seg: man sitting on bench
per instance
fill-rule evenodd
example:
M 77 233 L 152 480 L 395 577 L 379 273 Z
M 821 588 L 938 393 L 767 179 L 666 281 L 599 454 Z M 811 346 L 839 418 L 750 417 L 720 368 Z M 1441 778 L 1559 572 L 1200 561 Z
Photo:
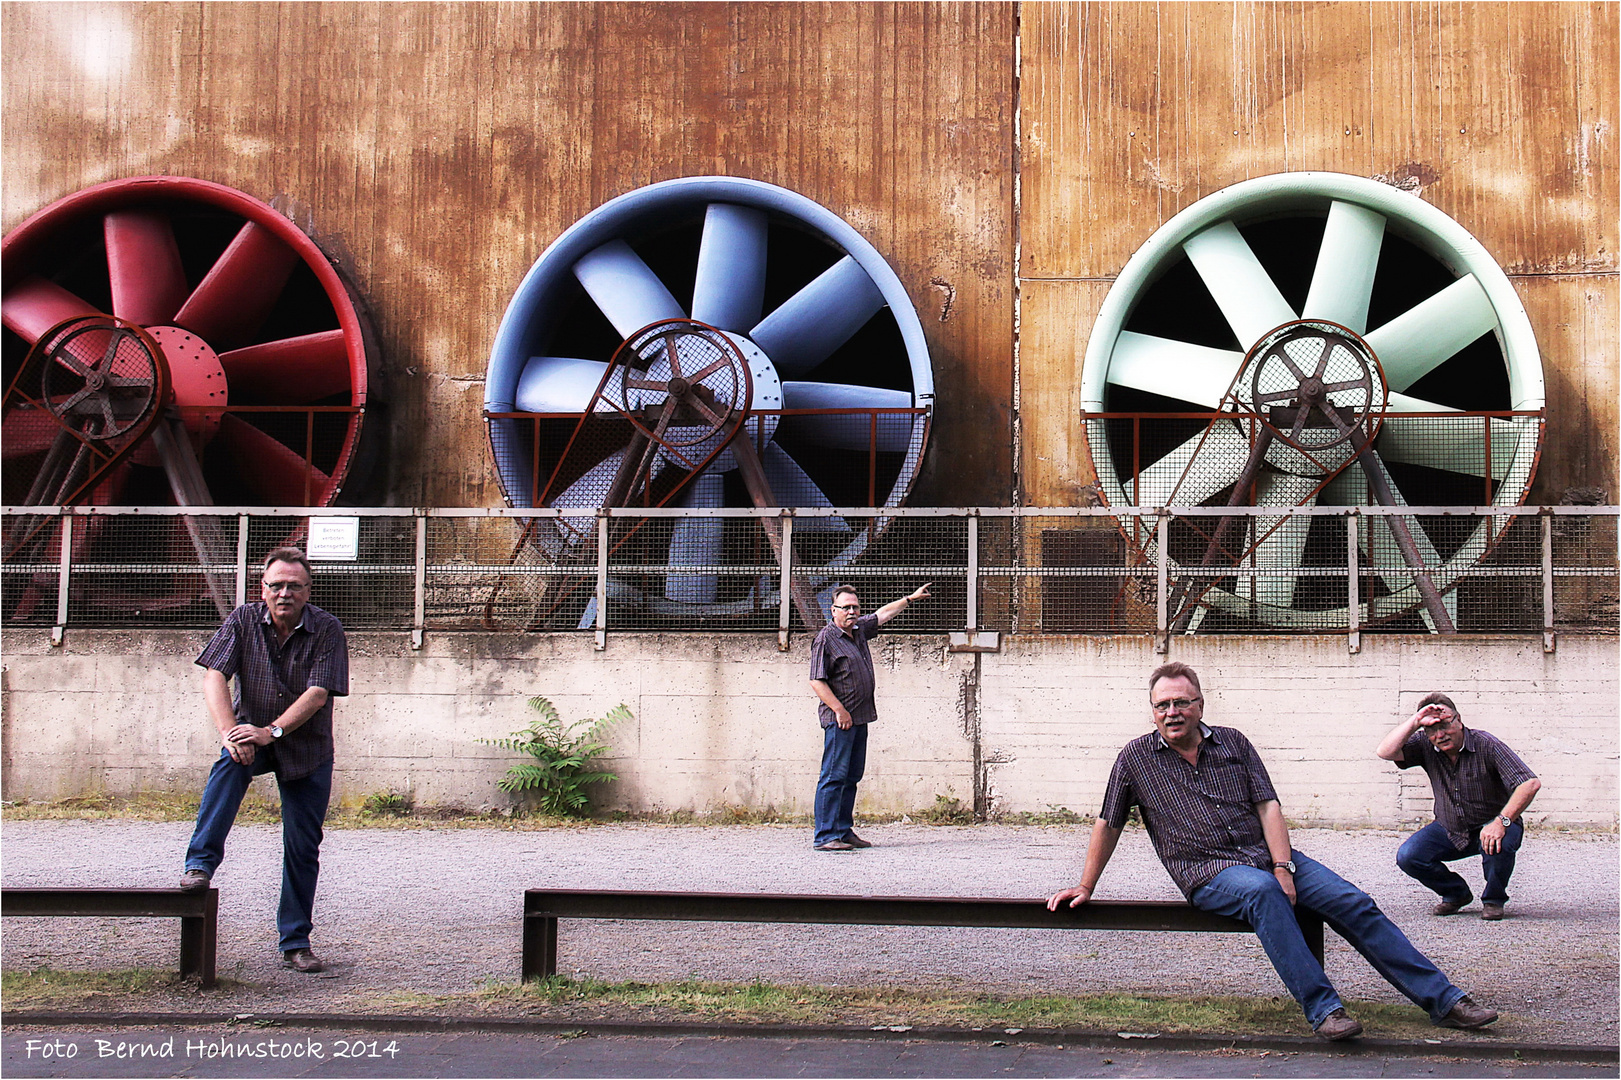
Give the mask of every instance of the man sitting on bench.
M 1320 1038 L 1338 1040 L 1359 1036 L 1363 1026 L 1347 1014 L 1334 987 L 1306 945 L 1291 907 L 1298 901 L 1319 914 L 1396 988 L 1427 1011 L 1434 1024 L 1473 1029 L 1492 1023 L 1499 1014 L 1474 1002 L 1413 945 L 1366 893 L 1291 847 L 1288 828 L 1266 769 L 1250 742 L 1236 729 L 1203 725 L 1201 692 L 1197 673 L 1185 664 L 1173 662 L 1157 667 L 1148 680 L 1154 731 L 1129 742 L 1117 756 L 1088 848 L 1079 884 L 1049 897 L 1049 910 L 1088 902 L 1135 804 L 1161 862 L 1193 906 L 1249 922 L 1277 972 Z

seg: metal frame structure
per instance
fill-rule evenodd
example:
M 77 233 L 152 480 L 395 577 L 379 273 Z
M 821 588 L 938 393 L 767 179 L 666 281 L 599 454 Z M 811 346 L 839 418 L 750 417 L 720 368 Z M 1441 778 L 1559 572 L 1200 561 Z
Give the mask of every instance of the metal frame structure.
M 525 892 L 521 976 L 524 981 L 556 975 L 558 919 L 621 919 L 671 921 L 711 921 L 786 924 L 931 926 L 1026 929 L 1115 930 L 1162 932 L 1252 933 L 1252 927 L 1244 921 L 1199 910 L 1182 901 L 1094 901 L 1080 907 L 1049 911 L 1044 900 L 984 898 L 705 893 L 617 890 L 530 889 Z M 1308 946 L 1320 964 L 1324 961 L 1324 922 L 1316 913 L 1298 907 L 1295 913 Z
M 793 534 L 796 520 L 838 515 L 854 518 L 960 520 L 966 533 L 965 558 L 941 562 L 876 559 L 836 567 L 840 580 L 857 581 L 897 576 L 939 581 L 958 579 L 966 589 L 966 624 L 952 632 L 952 648 L 962 652 L 997 648 L 996 632 L 983 627 L 981 588 L 994 578 L 1091 578 L 1120 576 L 1119 566 L 1032 565 L 1019 557 L 992 562 L 985 560 L 979 532 L 986 520 L 1007 519 L 1016 527 L 1033 519 L 1096 519 L 1123 532 L 1150 531 L 1158 540 L 1132 573 L 1156 580 L 1155 645 L 1162 653 L 1175 633 L 1189 632 L 1172 609 L 1173 583 L 1220 576 L 1258 577 L 1279 573 L 1346 580 L 1345 625 L 1320 631 L 1345 633 L 1351 652 L 1360 650 L 1367 602 L 1358 593 L 1361 573 L 1408 571 L 1407 567 L 1366 566 L 1356 540 L 1362 519 L 1384 516 L 1540 518 L 1540 558 L 1536 563 L 1474 566 L 1462 576 L 1484 579 L 1520 578 L 1540 583 L 1542 637 L 1546 651 L 1555 649 L 1555 582 L 1562 578 L 1618 578 L 1617 559 L 1598 565 L 1561 565 L 1555 557 L 1556 520 L 1574 518 L 1618 519 L 1621 506 L 1383 506 L 1348 507 L 1068 507 L 724 508 L 628 507 L 572 508 L 116 507 L 0 507 L 6 517 L 60 517 L 63 536 L 58 562 L 2 567 L 6 574 L 54 575 L 58 586 L 52 640 L 59 644 L 69 621 L 69 588 L 76 575 L 192 573 L 230 582 L 236 604 L 246 600 L 250 574 L 248 534 L 250 518 L 295 519 L 338 517 L 409 519 L 414 523 L 410 562 L 319 563 L 323 574 L 394 574 L 411 580 L 410 627 L 414 647 L 420 648 L 428 625 L 425 595 L 435 576 L 452 573 L 497 578 L 593 576 L 596 601 L 592 630 L 597 648 L 605 648 L 610 627 L 610 575 L 666 572 L 669 567 L 629 565 L 611 560 L 610 527 L 616 519 L 676 519 L 693 516 L 756 519 L 781 529 L 783 541 L 772 562 L 695 568 L 720 573 L 761 575 L 778 581 L 780 597 L 773 600 L 780 648 L 786 649 L 792 627 L 788 585 L 794 574 L 832 569 L 795 564 Z M 1278 517 L 1282 514 L 1343 518 L 1348 529 L 1344 563 L 1334 566 L 1188 568 L 1174 564 L 1167 539 L 1172 519 Z M 144 565 L 75 563 L 71 538 L 80 518 L 232 515 L 237 523 L 234 561 L 212 565 Z M 573 518 L 576 530 L 596 533 L 594 560 L 578 566 L 503 562 L 442 564 L 429 562 L 428 526 L 433 519 L 496 519 Z

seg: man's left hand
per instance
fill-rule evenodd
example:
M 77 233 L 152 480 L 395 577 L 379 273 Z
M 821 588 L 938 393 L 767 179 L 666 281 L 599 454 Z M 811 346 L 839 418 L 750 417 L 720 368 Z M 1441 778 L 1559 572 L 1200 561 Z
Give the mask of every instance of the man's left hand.
M 268 727 L 246 724 L 238 724 L 226 733 L 226 737 L 229 741 L 239 743 L 251 743 L 259 746 L 271 744 L 273 737 Z
M 1480 834 L 1480 846 L 1483 853 L 1489 855 L 1496 855 L 1501 851 L 1502 841 L 1506 833 L 1506 829 L 1499 818 L 1494 818 L 1482 828 Z
M 931 597 L 930 588 L 932 582 L 923 584 L 906 598 L 909 601 L 915 601 Z
M 1285 868 L 1276 868 L 1273 873 L 1291 906 L 1295 906 L 1297 899 L 1296 888 L 1293 875 Z

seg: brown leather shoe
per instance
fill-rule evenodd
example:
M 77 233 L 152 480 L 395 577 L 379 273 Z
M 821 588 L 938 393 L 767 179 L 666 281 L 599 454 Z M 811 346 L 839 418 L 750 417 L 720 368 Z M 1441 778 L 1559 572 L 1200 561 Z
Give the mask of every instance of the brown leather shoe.
M 284 965 L 302 973 L 319 973 L 325 971 L 325 964 L 308 948 L 284 951 L 283 956 Z
M 1363 1026 L 1353 1018 L 1349 1016 L 1343 1008 L 1338 1008 L 1329 1013 L 1317 1026 L 1314 1030 L 1319 1037 L 1329 1041 L 1338 1041 L 1356 1037 L 1363 1033 Z
M 874 846 L 872 842 L 862 839 L 852 830 L 844 835 L 842 839 L 852 847 L 858 849 L 863 849 L 870 848 Z
M 1449 916 L 1457 913 L 1474 900 L 1472 896 L 1460 902 L 1450 901 L 1443 901 L 1436 904 L 1431 910 L 1431 914 L 1435 916 Z
M 203 871 L 193 869 L 184 871 L 178 887 L 183 892 L 192 893 L 206 890 L 209 886 L 211 878 L 209 874 Z
M 1497 921 L 1503 919 L 1504 915 L 1504 906 L 1500 904 L 1496 904 L 1483 902 L 1480 918 L 1487 921 Z
M 843 840 L 836 839 L 819 845 L 815 845 L 814 849 L 818 851 L 847 851 L 856 850 L 854 845 Z
M 1477 1029 L 1495 1022 L 1500 1015 L 1496 1011 L 1480 1005 L 1466 995 L 1458 1001 L 1445 1017 L 1440 1021 L 1441 1025 L 1463 1029 Z

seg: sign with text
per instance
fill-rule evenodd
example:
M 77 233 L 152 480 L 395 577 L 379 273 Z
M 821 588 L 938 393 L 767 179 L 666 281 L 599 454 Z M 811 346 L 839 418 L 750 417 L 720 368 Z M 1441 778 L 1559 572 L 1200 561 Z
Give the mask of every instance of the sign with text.
M 359 518 L 348 516 L 324 516 L 309 518 L 307 555 L 313 561 L 354 561 L 358 558 Z

